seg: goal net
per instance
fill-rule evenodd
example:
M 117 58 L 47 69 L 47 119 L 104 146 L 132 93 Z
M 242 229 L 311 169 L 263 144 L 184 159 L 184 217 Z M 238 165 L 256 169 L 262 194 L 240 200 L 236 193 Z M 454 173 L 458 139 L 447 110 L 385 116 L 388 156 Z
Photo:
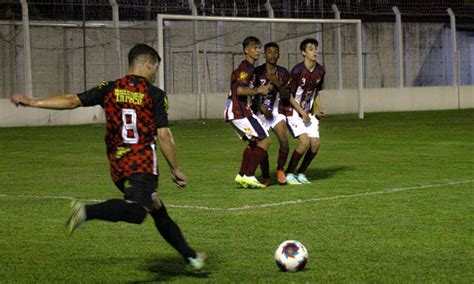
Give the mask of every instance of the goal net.
M 278 64 L 290 70 L 303 59 L 299 46 L 302 40 L 309 37 L 315 38 L 319 41 L 318 54 L 318 62 L 325 66 L 327 73 L 325 81 L 325 89 L 353 89 L 358 93 L 359 103 L 359 117 L 363 116 L 362 101 L 362 64 L 361 31 L 360 20 L 331 20 L 220 17 L 169 15 L 158 15 L 157 23 L 158 39 L 158 51 L 163 58 L 159 72 L 158 85 L 172 95 L 187 95 L 187 99 L 197 99 L 198 108 L 201 116 L 207 117 L 205 112 L 214 112 L 212 103 L 218 103 L 214 106 L 221 112 L 222 106 L 218 100 L 224 101 L 226 96 L 221 93 L 228 93 L 230 85 L 230 75 L 245 57 L 242 48 L 242 40 L 248 36 L 254 36 L 260 39 L 262 46 L 269 42 L 276 42 L 280 47 L 280 57 Z M 257 66 L 266 62 L 262 55 L 256 65 Z

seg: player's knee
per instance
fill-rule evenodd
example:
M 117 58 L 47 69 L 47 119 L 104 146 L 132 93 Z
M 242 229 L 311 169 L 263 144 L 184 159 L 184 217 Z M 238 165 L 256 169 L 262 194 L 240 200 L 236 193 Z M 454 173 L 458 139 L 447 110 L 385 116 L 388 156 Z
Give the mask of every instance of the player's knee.
M 257 146 L 257 141 L 255 139 L 251 139 L 253 140 L 250 140 L 248 146 L 249 144 L 249 147 L 253 149 L 254 148 Z
M 284 140 L 279 140 L 280 148 L 282 150 L 283 150 L 287 151 L 289 148 L 289 143 L 288 139 L 282 139 Z
M 269 148 L 272 142 L 270 138 L 268 137 L 264 139 L 259 141 L 257 145 L 258 146 L 266 150 Z
M 128 220 L 127 220 L 129 223 L 140 224 L 143 222 L 147 214 L 147 210 L 139 204 L 137 203 L 130 203 L 127 207 L 127 212 Z
M 310 145 L 310 141 L 308 137 L 306 136 L 299 138 L 299 148 L 301 148 L 301 149 L 306 151 L 309 147 Z
M 160 227 L 166 224 L 170 219 L 170 218 L 167 212 L 166 208 L 162 203 L 162 205 L 159 209 L 155 209 L 155 210 L 149 212 L 150 214 L 153 218 L 157 226 Z
M 320 146 L 320 141 L 319 139 L 315 139 L 315 140 L 311 142 L 311 150 L 314 154 L 315 153 L 319 150 Z

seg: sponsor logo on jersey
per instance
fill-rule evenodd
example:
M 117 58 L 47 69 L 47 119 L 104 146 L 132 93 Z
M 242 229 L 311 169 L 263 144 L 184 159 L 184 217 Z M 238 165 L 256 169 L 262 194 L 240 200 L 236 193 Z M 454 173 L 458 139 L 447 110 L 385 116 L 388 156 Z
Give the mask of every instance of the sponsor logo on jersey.
M 101 88 L 105 87 L 109 85 L 109 82 L 104 80 L 105 81 L 101 81 L 98 86 L 98 89 L 103 89 Z
M 144 94 L 139 92 L 132 92 L 128 90 L 122 89 L 115 89 L 114 92 L 116 100 L 117 103 L 121 102 L 126 103 L 130 103 L 136 105 L 142 105 Z
M 117 160 L 122 158 L 125 154 L 131 151 L 131 149 L 127 147 L 117 147 L 115 155 L 115 157 Z

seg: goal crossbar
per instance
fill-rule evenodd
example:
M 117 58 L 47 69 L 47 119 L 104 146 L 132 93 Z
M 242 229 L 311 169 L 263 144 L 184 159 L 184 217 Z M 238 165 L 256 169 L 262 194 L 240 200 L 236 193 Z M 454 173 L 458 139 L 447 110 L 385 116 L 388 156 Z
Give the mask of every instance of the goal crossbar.
M 158 53 L 163 56 L 164 52 L 164 35 L 163 26 L 165 20 L 190 21 L 212 21 L 235 22 L 245 22 L 268 23 L 280 23 L 323 24 L 352 24 L 356 25 L 357 35 L 357 54 L 358 76 L 357 84 L 358 86 L 358 117 L 363 120 L 364 116 L 363 83 L 363 69 L 362 46 L 362 29 L 361 20 L 357 19 L 302 19 L 280 18 L 266 18 L 244 17 L 229 17 L 207 16 L 193 16 L 183 15 L 161 14 L 157 14 L 157 21 Z M 164 74 L 164 65 L 163 63 L 159 65 L 158 76 L 158 86 L 164 90 L 165 79 Z

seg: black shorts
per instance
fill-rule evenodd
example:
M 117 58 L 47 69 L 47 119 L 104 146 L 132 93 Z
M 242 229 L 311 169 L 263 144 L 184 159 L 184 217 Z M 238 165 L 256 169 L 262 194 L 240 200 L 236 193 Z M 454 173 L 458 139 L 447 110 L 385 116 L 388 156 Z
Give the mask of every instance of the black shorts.
M 158 182 L 158 176 L 150 174 L 132 174 L 131 176 L 125 177 L 114 184 L 124 193 L 124 199 L 136 202 L 149 209 L 153 207 L 154 200 L 158 198 L 156 189 Z

